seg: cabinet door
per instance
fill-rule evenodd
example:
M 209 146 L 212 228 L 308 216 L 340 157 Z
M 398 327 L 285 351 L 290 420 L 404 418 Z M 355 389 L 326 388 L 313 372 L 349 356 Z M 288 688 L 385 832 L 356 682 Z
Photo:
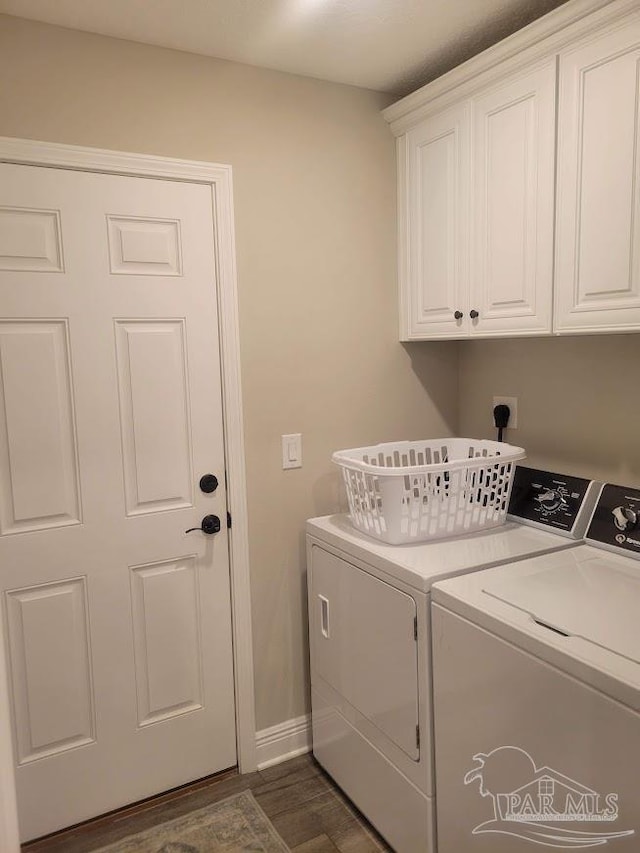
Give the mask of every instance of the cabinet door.
M 472 241 L 469 309 L 478 316 L 471 321 L 471 334 L 475 336 L 503 334 L 528 335 L 550 333 L 552 299 L 556 81 L 556 57 L 541 66 L 518 74 L 474 98 L 472 105 L 473 194 Z
M 564 53 L 560 59 L 556 305 L 555 330 L 561 332 L 631 331 L 640 329 L 640 192 L 638 171 L 640 166 L 640 16 L 636 13 L 619 26 Z
M 468 194 L 469 128 L 468 103 L 463 103 L 429 118 L 407 133 L 401 153 L 400 246 L 401 338 L 405 340 L 418 339 L 466 337 L 468 326 L 466 298 L 468 270 Z M 456 311 L 462 315 L 456 320 Z

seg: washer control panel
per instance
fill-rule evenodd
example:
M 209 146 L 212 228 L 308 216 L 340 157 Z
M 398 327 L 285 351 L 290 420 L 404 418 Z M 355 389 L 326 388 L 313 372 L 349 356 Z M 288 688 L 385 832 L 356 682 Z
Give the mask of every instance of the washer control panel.
M 625 487 L 612 484 L 605 484 L 598 500 L 586 537 L 598 544 L 619 549 L 624 552 L 640 556 L 640 488 Z
M 513 519 L 556 531 L 572 538 L 582 538 L 595 504 L 600 484 L 590 480 L 531 468 L 524 466 L 516 466 L 508 513 Z

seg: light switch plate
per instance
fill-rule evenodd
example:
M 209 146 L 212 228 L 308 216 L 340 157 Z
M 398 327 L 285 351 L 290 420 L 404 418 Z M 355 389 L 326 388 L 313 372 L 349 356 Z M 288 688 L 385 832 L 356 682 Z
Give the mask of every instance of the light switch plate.
M 302 467 L 302 438 L 301 434 L 289 434 L 287 435 L 282 435 L 282 466 L 283 470 Z

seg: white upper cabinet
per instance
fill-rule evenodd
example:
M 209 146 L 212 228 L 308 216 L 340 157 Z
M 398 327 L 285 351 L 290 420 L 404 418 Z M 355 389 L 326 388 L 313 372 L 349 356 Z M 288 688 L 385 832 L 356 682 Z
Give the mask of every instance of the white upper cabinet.
M 384 111 L 398 140 L 400 336 L 403 340 L 640 331 L 640 0 L 570 0 L 565 5 Z
M 407 133 L 405 142 L 407 208 L 405 214 L 406 239 L 402 241 L 406 249 L 406 286 L 402 288 L 402 308 L 408 338 L 455 337 L 468 326 L 467 292 L 469 263 L 468 252 L 469 211 L 468 206 L 469 182 L 469 104 L 463 103 L 430 118 Z
M 563 52 L 560 58 L 560 110 L 558 152 L 558 197 L 555 331 L 562 332 L 640 331 L 640 18 L 637 14 Z
M 403 142 L 406 168 L 401 168 L 400 181 L 406 203 L 401 209 L 401 248 L 406 254 L 401 272 L 402 339 L 420 339 L 551 333 L 552 300 L 556 66 L 555 57 L 538 66 L 510 76 L 436 114 L 429 116 L 407 132 Z
M 471 335 L 478 336 L 545 334 L 550 332 L 552 299 L 555 136 L 555 84 L 556 64 L 555 57 L 537 69 L 514 76 L 501 85 L 496 85 L 472 100 L 472 239 L 469 278 L 469 309 L 479 315 L 471 321 Z

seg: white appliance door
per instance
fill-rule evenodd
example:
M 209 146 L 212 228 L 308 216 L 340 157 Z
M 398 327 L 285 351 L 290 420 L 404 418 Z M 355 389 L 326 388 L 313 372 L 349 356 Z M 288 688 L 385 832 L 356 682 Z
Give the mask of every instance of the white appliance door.
M 506 576 L 486 583 L 483 590 L 486 594 L 507 604 L 528 615 L 536 622 L 558 633 L 620 656 L 633 664 L 640 664 L 640 622 L 638 615 L 640 604 L 640 565 L 622 566 L 599 551 L 596 556 L 576 562 L 567 557 L 566 564 L 557 556 L 554 566 L 515 576 Z
M 0 288 L 3 316 L 0 325 L 0 569 L 10 681 L 21 834 L 27 840 L 228 767 L 236 762 L 227 525 L 214 535 L 184 532 L 212 513 L 225 520 L 224 462 L 217 324 L 215 250 L 210 187 L 202 185 L 4 164 L 0 169 Z M 218 475 L 217 491 L 201 492 L 199 479 L 205 473 Z
M 640 799 L 638 795 L 638 762 L 640 758 L 640 717 L 634 711 L 597 690 L 438 605 L 432 607 L 438 853 L 528 853 L 532 850 L 583 849 L 605 846 L 621 853 L 635 853 L 640 843 Z
M 417 735 L 418 705 L 417 645 L 415 635 L 416 603 L 412 597 L 321 548 L 314 546 L 310 604 L 310 621 L 314 674 L 325 682 L 413 760 L 418 760 L 420 755 Z

